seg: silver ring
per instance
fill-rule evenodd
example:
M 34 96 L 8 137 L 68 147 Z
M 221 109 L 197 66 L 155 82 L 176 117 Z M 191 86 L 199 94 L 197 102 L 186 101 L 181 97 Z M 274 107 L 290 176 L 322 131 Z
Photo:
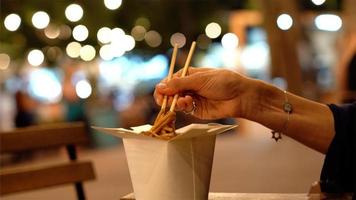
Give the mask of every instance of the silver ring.
M 196 112 L 197 107 L 195 101 L 193 101 L 192 104 L 193 107 L 191 111 L 187 112 L 188 111 L 183 111 L 185 114 L 194 115 L 195 110 Z

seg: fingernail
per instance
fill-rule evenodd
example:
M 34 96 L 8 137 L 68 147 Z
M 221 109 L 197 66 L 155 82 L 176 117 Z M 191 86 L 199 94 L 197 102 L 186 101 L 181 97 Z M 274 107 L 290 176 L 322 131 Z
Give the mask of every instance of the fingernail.
M 167 84 L 163 83 L 160 83 L 156 86 L 160 89 L 166 89 L 167 88 Z

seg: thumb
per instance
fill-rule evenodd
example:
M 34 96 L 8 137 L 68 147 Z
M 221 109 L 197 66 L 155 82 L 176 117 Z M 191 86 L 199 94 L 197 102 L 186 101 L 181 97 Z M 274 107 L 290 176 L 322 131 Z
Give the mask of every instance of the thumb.
M 189 76 L 178 78 L 177 76 L 166 83 L 161 83 L 157 85 L 156 89 L 161 93 L 168 95 L 174 95 L 174 94 L 186 91 L 198 91 L 200 87 L 201 88 L 204 83 L 204 78 L 197 73 L 198 74 L 193 74 Z

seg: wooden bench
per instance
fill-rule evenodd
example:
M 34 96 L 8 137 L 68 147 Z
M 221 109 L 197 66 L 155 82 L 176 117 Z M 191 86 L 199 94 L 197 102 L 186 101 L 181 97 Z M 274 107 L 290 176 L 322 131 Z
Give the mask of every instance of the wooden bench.
M 79 123 L 64 123 L 48 125 L 35 126 L 27 128 L 21 128 L 6 132 L 0 132 L 0 153 L 2 154 L 9 153 L 14 154 L 31 150 L 36 150 L 57 147 L 65 147 L 69 157 L 69 161 L 63 163 L 52 165 L 32 167 L 20 167 L 5 169 L 0 170 L 0 195 L 3 195 L 18 192 L 66 184 L 74 184 L 76 189 L 77 196 L 80 200 L 85 199 L 85 195 L 82 182 L 95 179 L 95 174 L 93 164 L 89 161 L 81 161 L 77 160 L 76 145 L 89 142 L 89 138 L 84 123 L 77 122 Z

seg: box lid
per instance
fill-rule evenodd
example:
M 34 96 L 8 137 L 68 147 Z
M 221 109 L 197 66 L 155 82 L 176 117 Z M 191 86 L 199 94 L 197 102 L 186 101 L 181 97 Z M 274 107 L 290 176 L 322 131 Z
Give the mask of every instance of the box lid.
M 180 128 L 176 130 L 177 136 L 169 140 L 170 141 L 204 136 L 221 134 L 222 133 L 237 127 L 239 125 L 225 125 L 214 123 L 209 123 L 207 124 L 191 124 L 187 126 Z M 92 128 L 105 133 L 113 135 L 117 137 L 126 138 L 138 138 L 147 139 L 152 138 L 141 133 L 149 130 L 152 126 L 148 124 L 135 127 L 131 127 L 131 129 L 117 128 L 109 128 L 92 126 Z

